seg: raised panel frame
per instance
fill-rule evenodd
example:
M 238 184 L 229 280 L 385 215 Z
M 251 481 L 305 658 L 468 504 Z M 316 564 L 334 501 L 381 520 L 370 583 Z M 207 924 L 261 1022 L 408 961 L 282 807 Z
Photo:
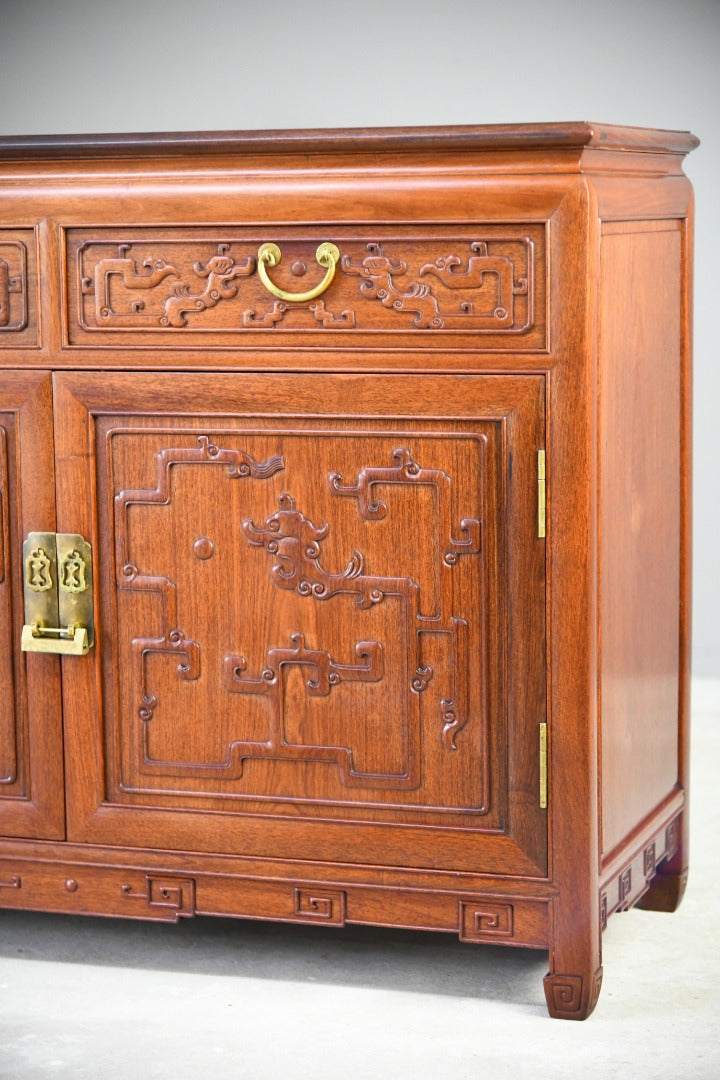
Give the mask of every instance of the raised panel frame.
M 94 660 L 83 666 L 84 679 L 64 688 L 71 840 L 188 847 L 231 852 L 271 852 L 279 858 L 301 850 L 309 857 L 368 862 L 392 860 L 396 865 L 417 865 L 426 858 L 448 869 L 497 869 L 499 864 L 511 873 L 542 877 L 546 871 L 546 814 L 539 809 L 536 740 L 537 724 L 544 716 L 544 542 L 536 537 L 535 457 L 544 432 L 544 380 L 540 377 L 432 376 L 421 398 L 413 394 L 417 382 L 413 376 L 217 375 L 210 386 L 202 376 L 129 375 L 59 374 L 55 378 L 60 522 L 73 506 L 86 505 L 86 521 L 77 523 L 93 534 L 103 521 L 98 509 L 105 496 L 97 489 L 107 482 L 93 463 L 104 415 L 143 416 L 151 427 L 161 417 L 193 415 L 204 401 L 212 401 L 212 414 L 278 421 L 291 417 L 307 423 L 321 417 L 401 418 L 404 425 L 478 417 L 502 423 L 504 445 L 513 449 L 511 519 L 504 529 L 526 531 L 527 540 L 515 546 L 512 559 L 501 544 L 511 599 L 496 647 L 504 671 L 509 651 L 514 648 L 513 680 L 499 679 L 493 722 L 501 733 L 493 751 L 507 786 L 507 810 L 490 826 L 396 822 L 365 811 L 339 819 L 284 813 L 266 806 L 232 812 L 209 799 L 195 810 L 148 797 L 131 806 L 123 793 L 108 797 L 109 761 L 103 757 L 103 681 L 112 662 L 100 638 Z M 81 746 L 94 746 L 83 767 L 79 765 Z M 107 568 L 99 567 L 98 580 L 109 581 Z M 90 701 L 101 701 L 99 712 L 87 709 Z M 482 838 L 482 845 L 467 842 L 472 835 Z M 513 756 L 508 754 L 507 738 L 512 738 Z
M 0 545 L 2 549 L 0 572 L 0 697 L 2 713 L 0 720 L 0 832 L 7 836 L 40 839 L 63 839 L 65 832 L 60 661 L 56 656 L 20 653 L 20 638 L 23 622 L 23 537 L 32 530 L 54 531 L 55 509 L 51 384 L 50 376 L 44 373 L 0 372 Z

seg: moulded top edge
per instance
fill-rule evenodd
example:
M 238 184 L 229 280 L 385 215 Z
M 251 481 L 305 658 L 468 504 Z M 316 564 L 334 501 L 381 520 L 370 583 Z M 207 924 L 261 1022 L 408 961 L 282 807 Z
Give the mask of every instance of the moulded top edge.
M 154 157 L 159 156 L 301 154 L 326 152 L 347 153 L 422 151 L 517 151 L 586 148 L 656 153 L 686 154 L 699 144 L 699 139 L 690 132 L 578 122 L 552 123 L 373 128 L 142 133 L 8 136 L 0 137 L 0 160 Z

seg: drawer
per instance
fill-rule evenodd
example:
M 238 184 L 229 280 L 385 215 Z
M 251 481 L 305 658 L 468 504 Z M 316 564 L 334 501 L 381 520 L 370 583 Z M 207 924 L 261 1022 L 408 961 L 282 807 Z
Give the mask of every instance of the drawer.
M 37 268 L 35 235 L 33 229 L 0 229 L 0 347 L 37 346 Z
M 117 348 L 233 347 L 282 341 L 287 345 L 347 344 L 349 338 L 368 347 L 388 344 L 394 347 L 464 347 L 486 350 L 543 350 L 546 346 L 546 249 L 544 224 L 493 224 L 454 226 L 399 226 L 299 228 L 112 228 L 66 230 L 66 345 Z M 264 245 L 273 244 L 272 256 L 258 257 Z M 333 254 L 324 260 L 323 247 L 330 243 Z

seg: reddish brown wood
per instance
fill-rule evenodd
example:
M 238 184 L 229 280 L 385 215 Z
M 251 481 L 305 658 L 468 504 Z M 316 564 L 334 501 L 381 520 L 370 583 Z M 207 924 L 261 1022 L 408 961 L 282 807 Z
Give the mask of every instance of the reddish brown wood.
M 2 549 L 0 572 L 0 802 L 0 832 L 3 836 L 60 838 L 64 836 L 63 759 L 59 664 L 56 656 L 26 656 L 18 649 L 23 620 L 22 585 L 22 540 L 29 530 L 54 530 L 54 467 L 50 377 L 36 373 L 0 373 L 0 545 Z
M 599 454 L 601 496 L 601 654 L 603 855 L 607 856 L 643 818 L 671 794 L 678 781 L 680 522 L 680 394 L 681 304 L 682 222 L 638 222 L 607 225 L 602 232 L 601 259 Z
M 9 159 L 16 155 L 22 159 L 65 158 L 147 156 L 154 158 L 176 154 L 206 155 L 227 152 L 238 154 L 261 153 L 274 156 L 291 152 L 331 153 L 423 150 L 442 151 L 477 150 L 482 151 L 596 147 L 605 150 L 633 150 L 684 155 L 696 147 L 699 141 L 691 132 L 647 129 L 583 122 L 568 123 L 435 126 L 389 128 L 321 129 L 236 132 L 204 132 L 14 136 L 0 136 L 0 154 Z
M 0 716 L 0 773 L 18 760 L 18 798 L 0 798 L 0 906 L 174 920 L 197 913 L 342 925 L 347 922 L 447 930 L 466 940 L 548 948 L 546 995 L 551 1015 L 581 1020 L 595 1007 L 601 984 L 601 933 L 610 914 L 636 904 L 668 910 L 679 901 L 687 867 L 691 189 L 681 169 L 693 135 L 578 123 L 453 129 L 0 139 L 0 342 L 6 375 L 0 376 L 0 601 L 12 615 L 0 631 L 0 680 L 12 707 Z M 23 533 L 59 528 L 91 539 L 95 556 L 97 644 L 86 658 L 19 656 Z M 288 292 L 304 291 L 323 276 L 314 254 L 321 240 L 337 242 L 342 256 L 331 286 L 314 302 L 275 301 L 257 276 L 257 249 L 266 239 L 279 243 L 284 256 L 270 276 Z M 537 450 L 547 452 L 547 539 L 537 536 Z M 548 809 L 539 805 L 539 724 L 549 729 Z M 28 723 L 16 705 L 27 672 Z M 63 730 L 65 781 L 57 745 Z
M 467 847 L 467 830 L 480 830 L 509 871 L 541 875 L 546 865 L 543 813 L 527 799 L 537 788 L 536 726 L 527 719 L 542 711 L 542 544 L 535 536 L 535 451 L 542 439 L 542 380 L 428 376 L 424 399 L 414 399 L 414 377 L 227 376 L 174 378 L 88 375 L 56 376 L 55 401 L 66 420 L 57 434 L 59 521 L 77 520 L 77 497 L 94 474 L 98 508 L 77 527 L 95 540 L 92 518 L 110 548 L 103 570 L 99 692 L 89 664 L 64 688 L 72 837 L 120 844 L 146 830 L 149 844 L 187 846 L 212 829 L 204 849 L 288 854 L 299 849 L 322 858 L 347 848 L 345 821 L 358 821 L 352 843 L 357 861 L 373 861 L 382 846 L 384 861 L 492 868 L 481 852 Z M 104 704 L 104 761 L 82 750 L 95 739 L 97 693 Z M 243 822 L 192 813 L 197 807 L 247 814 Z M 312 694 L 324 663 L 336 685 Z M 510 768 L 503 752 L 507 738 L 519 747 Z M 504 668 L 507 644 L 515 658 L 512 680 Z M 367 731 L 368 716 L 384 733 L 381 741 Z M 157 562 L 157 542 L 162 535 L 169 555 Z M 268 667 L 277 677 L 264 685 L 259 675 Z M 86 460 L 96 446 L 97 458 L 88 474 Z M 98 760 L 93 796 L 87 785 Z M 294 819 L 274 824 L 268 813 Z M 216 717 L 210 729 L 198 716 Z

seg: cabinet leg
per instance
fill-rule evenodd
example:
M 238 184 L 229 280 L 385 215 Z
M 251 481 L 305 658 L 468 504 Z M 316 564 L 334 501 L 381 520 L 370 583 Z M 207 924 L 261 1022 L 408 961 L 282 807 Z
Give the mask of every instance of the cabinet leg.
M 687 851 L 685 843 L 681 842 L 675 854 L 666 862 L 661 864 L 638 905 L 641 909 L 665 912 L 673 912 L 678 908 L 683 898 L 687 884 L 688 872 L 686 855 Z
M 602 967 L 600 966 L 593 973 L 568 975 L 550 972 L 544 979 L 544 988 L 548 1011 L 551 1017 L 559 1019 L 584 1020 L 592 1013 L 599 997 L 602 981 Z
M 584 1020 L 591 1014 L 599 998 L 602 980 L 599 895 L 595 889 L 586 894 L 586 910 L 582 910 L 582 897 L 576 893 L 574 904 L 559 897 L 553 903 L 552 922 L 553 926 L 549 959 L 549 971 L 544 980 L 544 989 L 548 1011 L 551 1017 L 559 1019 Z

